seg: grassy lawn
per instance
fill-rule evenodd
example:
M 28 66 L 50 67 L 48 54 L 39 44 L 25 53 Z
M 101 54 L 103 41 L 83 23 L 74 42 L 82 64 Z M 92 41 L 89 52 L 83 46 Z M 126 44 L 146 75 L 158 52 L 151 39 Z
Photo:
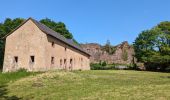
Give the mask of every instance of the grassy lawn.
M 5 95 L 8 97 L 15 97 L 16 99 L 33 100 L 81 100 L 79 99 L 88 100 L 142 100 L 166 100 L 170 99 L 170 74 L 168 73 L 146 72 L 132 71 L 114 70 L 106 70 L 102 71 L 98 70 L 100 71 L 76 71 L 72 72 L 56 71 L 52 71 L 36 75 L 37 76 L 34 75 L 13 81 L 8 81 L 7 86 L 6 85 L 7 92 Z

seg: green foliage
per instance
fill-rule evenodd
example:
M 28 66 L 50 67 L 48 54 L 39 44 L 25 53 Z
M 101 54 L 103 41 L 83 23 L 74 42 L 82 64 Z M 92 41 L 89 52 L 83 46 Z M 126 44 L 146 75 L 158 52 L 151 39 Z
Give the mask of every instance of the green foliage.
M 103 69 L 103 65 L 102 67 L 101 64 L 96 63 L 92 63 L 90 64 L 91 70 L 99 70 Z
M 120 66 L 125 68 L 123 68 L 125 70 L 137 70 L 137 68 L 136 64 L 118 64 L 112 63 L 114 64 L 108 64 L 104 61 L 100 61 L 99 63 L 92 63 L 90 64 L 91 70 L 113 70 L 122 69 L 122 68 L 119 68 Z
M 105 62 L 101 63 L 92 63 L 90 64 L 91 70 L 111 70 L 115 69 L 115 65 L 114 64 L 110 64 L 110 65 L 105 63 Z
M 73 39 L 73 37 L 72 33 L 70 33 L 68 29 L 67 29 L 65 24 L 62 22 L 55 22 L 50 19 L 46 18 L 47 19 L 43 19 L 39 21 L 44 24 L 50 28 L 64 36 L 65 38 L 69 39 Z
M 148 70 L 155 70 L 159 69 L 163 71 L 169 66 L 170 66 L 170 33 L 170 22 L 162 22 L 155 27 L 150 30 L 143 31 L 143 32 L 139 34 L 139 35 L 136 39 L 134 43 L 135 55 L 135 56 L 140 62 L 144 62 Z
M 108 65 L 107 64 L 106 61 L 103 61 L 101 65 L 104 66 Z

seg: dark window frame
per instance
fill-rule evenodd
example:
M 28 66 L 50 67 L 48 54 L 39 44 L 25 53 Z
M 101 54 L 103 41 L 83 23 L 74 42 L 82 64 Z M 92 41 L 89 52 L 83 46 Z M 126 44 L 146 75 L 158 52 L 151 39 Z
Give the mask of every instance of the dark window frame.
M 14 56 L 14 59 L 15 63 L 18 63 L 18 56 Z
M 55 62 L 55 58 L 53 57 L 51 57 L 51 64 L 54 64 Z
M 65 47 L 65 51 L 67 51 L 67 47 Z
M 62 65 L 62 59 L 60 59 L 60 68 Z
M 55 47 L 55 43 L 53 41 L 51 44 L 52 47 Z
M 31 55 L 33 56 L 30 56 L 30 59 L 31 63 L 35 63 L 35 56 Z

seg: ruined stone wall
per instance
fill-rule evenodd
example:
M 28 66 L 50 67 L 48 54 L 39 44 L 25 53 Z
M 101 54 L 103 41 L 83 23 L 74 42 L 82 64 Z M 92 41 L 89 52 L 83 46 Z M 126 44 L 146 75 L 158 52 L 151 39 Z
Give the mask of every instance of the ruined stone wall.
M 100 45 L 96 43 L 82 44 L 81 45 L 83 48 L 85 50 L 92 55 L 90 59 L 90 62 L 93 63 L 99 63 L 101 61 L 105 61 L 109 64 L 115 63 L 122 64 L 128 64 L 133 63 L 134 57 L 133 58 L 134 52 L 134 51 L 133 47 L 128 44 L 128 42 L 122 42 L 122 43 L 116 46 L 115 47 L 116 50 L 115 51 L 113 54 L 110 54 L 103 50 L 102 49 L 103 46 Z M 123 56 L 124 52 L 127 52 L 127 60 L 123 59 Z

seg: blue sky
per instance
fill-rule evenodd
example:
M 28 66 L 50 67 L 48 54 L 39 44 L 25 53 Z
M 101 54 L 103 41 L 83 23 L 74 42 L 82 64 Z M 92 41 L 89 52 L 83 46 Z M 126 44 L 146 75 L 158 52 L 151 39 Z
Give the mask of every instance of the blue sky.
M 42 19 L 47 17 L 55 21 L 61 21 L 65 23 L 67 27 L 73 34 L 76 40 L 81 43 L 89 43 L 93 42 L 102 44 L 106 44 L 106 40 L 110 40 L 111 44 L 115 45 L 120 43 L 124 41 L 127 41 L 132 44 L 135 39 L 142 30 L 149 29 L 157 24 L 162 21 L 170 21 L 170 0 L 1 0 L 0 5 L 0 22 L 4 21 L 6 17 L 13 18 L 19 17 L 24 18 L 32 17 L 38 20 Z

